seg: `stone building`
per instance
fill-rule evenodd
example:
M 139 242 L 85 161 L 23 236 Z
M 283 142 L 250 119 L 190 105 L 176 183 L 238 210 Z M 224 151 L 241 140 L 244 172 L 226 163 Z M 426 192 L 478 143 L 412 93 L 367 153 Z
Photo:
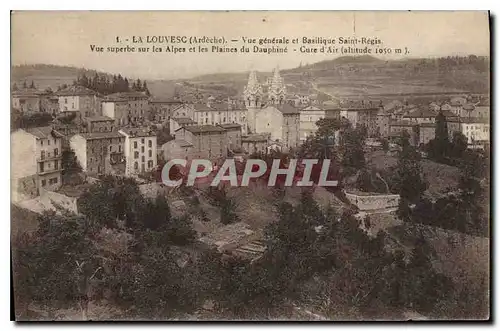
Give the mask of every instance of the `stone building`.
M 62 179 L 61 175 L 62 169 L 61 158 L 62 134 L 54 130 L 50 127 L 37 127 L 28 129 L 19 129 L 11 133 L 11 183 L 13 199 L 14 200 L 21 196 L 26 196 L 33 197 L 39 195 L 39 189 L 52 190 L 57 190 L 61 185 Z
M 87 132 L 110 132 L 115 130 L 115 120 L 109 117 L 105 116 L 92 116 L 94 117 L 89 117 L 85 119 L 85 121 Z
M 180 139 L 193 145 L 192 154 L 193 158 L 218 159 L 227 157 L 227 134 L 225 129 L 219 126 L 207 125 L 192 125 L 190 126 L 185 126 L 178 129 L 175 133 L 176 140 Z
M 124 145 L 125 137 L 117 132 L 93 132 L 91 133 L 79 133 L 70 138 L 70 148 L 74 151 L 76 158 L 80 165 L 83 171 L 91 176 L 95 176 L 108 174 L 125 175 L 125 164 Z
M 87 117 L 93 117 L 91 116 L 101 115 L 101 100 L 97 92 L 82 86 L 70 86 L 62 90 L 55 92 L 58 97 L 59 108 L 59 112 L 63 113 L 70 112 L 76 112 L 79 119 L 83 119 Z
M 126 165 L 125 176 L 132 176 L 151 171 L 157 167 L 157 137 L 155 133 L 147 128 L 141 127 L 143 128 L 123 128 L 118 131 L 125 137 L 124 146 L 124 154 L 126 161 Z
M 144 92 L 131 91 L 133 92 L 120 92 L 109 95 L 102 101 L 102 115 L 115 119 L 115 125 L 120 127 L 131 124 L 136 125 L 140 125 L 150 118 L 150 109 L 149 98 Z

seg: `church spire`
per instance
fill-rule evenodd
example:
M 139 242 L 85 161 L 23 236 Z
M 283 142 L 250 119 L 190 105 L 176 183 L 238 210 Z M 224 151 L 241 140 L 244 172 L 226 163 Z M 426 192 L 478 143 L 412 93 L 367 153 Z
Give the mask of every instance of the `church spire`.
M 258 81 L 257 76 L 255 71 L 251 71 L 249 75 L 247 86 L 245 87 L 243 95 L 247 106 L 257 106 L 257 105 L 260 101 L 261 103 L 263 91 L 262 93 L 262 87 Z
M 273 103 L 278 104 L 283 103 L 286 97 L 286 88 L 283 79 L 280 74 L 278 65 L 273 71 L 273 77 L 272 77 L 270 86 L 269 91 L 269 98 Z

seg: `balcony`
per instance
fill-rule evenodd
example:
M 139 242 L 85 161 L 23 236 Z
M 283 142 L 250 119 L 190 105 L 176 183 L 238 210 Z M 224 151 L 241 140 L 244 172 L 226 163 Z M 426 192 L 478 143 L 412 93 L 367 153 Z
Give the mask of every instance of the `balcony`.
M 43 175 L 59 172 L 63 171 L 61 167 L 57 169 L 53 168 L 47 169 L 43 169 L 43 171 L 39 171 L 41 170 L 39 168 L 37 172 L 38 174 L 39 175 Z
M 43 157 L 41 156 L 37 158 L 37 162 L 43 162 L 48 161 L 61 159 L 63 155 L 59 154 L 56 156 L 55 155 L 43 156 Z

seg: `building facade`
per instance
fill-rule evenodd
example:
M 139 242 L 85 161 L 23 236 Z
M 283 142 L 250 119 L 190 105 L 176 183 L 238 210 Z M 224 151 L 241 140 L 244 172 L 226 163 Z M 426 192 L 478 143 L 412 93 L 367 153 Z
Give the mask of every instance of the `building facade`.
M 81 119 L 98 115 L 101 115 L 101 100 L 96 92 L 82 86 L 71 86 L 57 92 L 55 93 L 58 97 L 59 109 L 59 113 L 70 112 L 76 112 L 79 118 Z
M 227 137 L 226 130 L 220 126 L 204 125 L 193 125 L 179 128 L 175 133 L 176 140 L 182 140 L 192 145 L 193 145 L 192 154 L 193 158 L 218 159 L 227 157 Z
M 222 127 L 226 132 L 227 140 L 227 147 L 231 150 L 239 150 L 241 147 L 242 130 L 242 126 L 239 124 L 235 123 L 233 124 L 229 123 L 227 124 L 222 124 L 218 126 Z
M 134 92 L 119 92 L 106 96 L 102 103 L 102 115 L 109 117 L 114 119 L 117 126 L 123 126 L 131 124 L 138 125 L 143 124 L 146 120 L 150 118 L 150 109 L 149 98 L 145 93 L 133 91 Z
M 125 137 L 124 146 L 124 151 L 126 162 L 125 176 L 132 176 L 151 171 L 157 167 L 157 138 L 154 132 L 146 128 L 123 128 L 118 131 Z
M 115 130 L 115 120 L 109 117 L 105 116 L 92 116 L 94 117 L 89 117 L 85 119 L 85 123 L 87 127 L 87 132 L 111 132 Z
M 168 123 L 171 116 L 172 110 L 181 106 L 182 102 L 178 100 L 161 98 L 150 98 L 149 101 L 150 115 L 149 119 L 155 123 L 160 124 Z
M 70 148 L 74 151 L 76 158 L 80 165 L 83 171 L 92 176 L 104 175 L 106 174 L 121 175 L 125 174 L 125 165 L 124 144 L 125 138 L 117 132 L 93 132 L 91 133 L 79 133 L 70 138 Z
M 62 134 L 54 130 L 50 127 L 36 127 L 38 128 L 20 129 L 11 134 L 11 147 L 13 152 L 11 156 L 11 173 L 13 200 L 22 195 L 33 197 L 39 195 L 39 190 L 42 188 L 46 190 L 56 190 L 62 185 L 62 178 L 61 174 L 62 170 L 61 158 Z

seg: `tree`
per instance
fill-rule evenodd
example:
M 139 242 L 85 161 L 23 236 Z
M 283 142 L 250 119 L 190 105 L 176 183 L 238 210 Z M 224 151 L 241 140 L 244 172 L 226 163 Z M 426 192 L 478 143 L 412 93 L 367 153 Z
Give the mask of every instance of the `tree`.
M 342 166 L 348 170 L 348 172 L 361 170 L 361 169 L 365 168 L 366 164 L 363 147 L 364 143 L 364 138 L 363 129 L 359 128 L 353 130 L 350 128 L 343 132 L 341 144 L 342 162 Z
M 67 213 L 57 215 L 51 211 L 39 217 L 39 228 L 33 236 L 26 238 L 14 249 L 14 270 L 17 282 L 16 287 L 23 288 L 24 299 L 46 304 L 53 307 L 58 307 L 67 302 L 79 303 L 85 319 L 90 289 L 92 281 L 99 269 L 99 262 L 96 256 L 96 250 L 91 240 L 94 230 L 89 222 L 85 217 Z
M 142 91 L 144 91 L 148 97 L 149 95 L 150 97 L 150 93 L 148 88 L 147 85 L 146 81 L 143 81 Z
M 416 203 L 427 188 L 428 184 L 423 176 L 420 161 L 420 154 L 416 151 L 414 147 L 410 145 L 408 133 L 404 132 L 401 138 L 401 145 L 402 149 L 399 153 L 395 177 L 395 190 L 400 194 L 400 205 L 398 209 L 401 217 L 403 215 L 403 219 L 407 219 L 407 214 L 408 210 L 406 205 Z
M 27 88 L 27 84 L 25 80 L 23 83 L 23 89 L 26 89 Z
M 457 131 L 453 133 L 453 136 L 450 151 L 451 156 L 457 158 L 462 158 L 463 154 L 467 150 L 468 142 L 467 137 L 462 133 Z
M 444 159 L 448 155 L 450 142 L 449 141 L 447 123 L 446 118 L 441 110 L 436 117 L 436 121 L 435 138 L 430 141 L 427 148 L 428 153 L 429 157 L 439 161 Z
M 12 91 L 18 91 L 18 87 L 16 83 L 14 83 L 12 87 Z

